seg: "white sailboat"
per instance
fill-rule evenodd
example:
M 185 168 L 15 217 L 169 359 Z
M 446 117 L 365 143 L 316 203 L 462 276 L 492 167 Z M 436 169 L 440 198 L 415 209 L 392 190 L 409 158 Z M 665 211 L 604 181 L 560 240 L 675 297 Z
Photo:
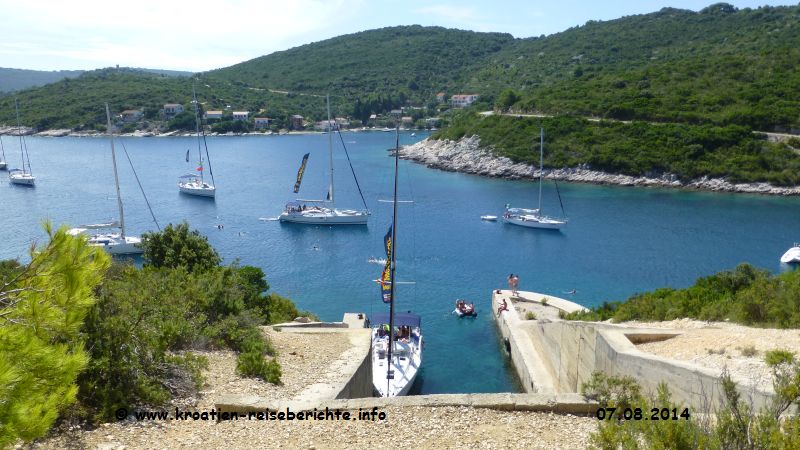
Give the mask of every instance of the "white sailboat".
M 203 131 L 202 142 L 201 141 L 201 128 L 199 110 L 198 104 L 194 87 L 193 88 L 193 101 L 196 120 L 196 128 L 198 151 L 198 166 L 195 173 L 189 173 L 179 177 L 178 187 L 180 192 L 186 194 L 214 198 L 216 190 L 213 180 L 213 171 L 211 171 L 212 182 L 208 183 L 204 178 L 204 163 L 201 143 L 205 142 L 205 136 Z M 209 171 L 211 167 L 210 159 L 208 160 Z M 187 151 L 187 161 L 189 160 Z M 206 145 L 206 153 L 208 151 Z
M 287 203 L 284 210 L 279 217 L 279 221 L 297 223 L 323 225 L 366 225 L 370 213 L 366 208 L 362 210 L 346 209 L 337 209 L 335 205 L 334 188 L 334 172 L 332 142 L 334 130 L 331 129 L 330 110 L 330 104 L 329 97 L 325 97 L 327 101 L 328 123 L 329 130 L 328 134 L 330 174 L 330 180 L 327 199 L 321 200 L 300 199 Z M 298 191 L 308 154 L 303 160 L 298 174 L 298 178 L 294 192 Z
M 2 141 L 2 136 L 0 136 L 0 170 L 7 170 L 7 163 L 5 155 L 4 148 Z
M 785 252 L 780 259 L 781 263 L 790 264 L 800 264 L 800 243 L 794 243 L 794 246 Z
M 556 218 L 547 216 L 542 213 L 542 194 L 543 172 L 543 140 L 544 132 L 542 127 L 540 134 L 540 165 L 539 188 L 539 201 L 538 208 L 534 209 L 516 208 L 511 208 L 510 205 L 506 205 L 506 210 L 503 216 L 503 221 L 512 224 L 531 228 L 550 229 L 558 230 L 565 226 L 567 222 L 567 218 Z
M 405 395 L 409 392 L 421 368 L 423 341 L 421 330 L 421 319 L 419 315 L 411 313 L 395 313 L 395 285 L 400 283 L 395 281 L 396 270 L 397 202 L 398 152 L 395 152 L 395 172 L 392 225 L 384 238 L 384 244 L 387 254 L 387 262 L 380 280 L 383 301 L 389 304 L 389 313 L 373 314 L 370 321 L 372 328 L 372 346 L 371 350 L 373 385 L 375 391 L 379 397 L 391 397 Z
M 17 119 L 17 133 L 19 138 L 22 162 L 22 169 L 13 169 L 9 171 L 9 181 L 13 184 L 33 187 L 35 184 L 35 177 L 33 176 L 27 151 L 27 148 L 21 128 L 19 113 L 18 102 L 15 98 L 16 115 Z M 26 159 L 27 161 L 27 169 L 26 166 Z
M 143 253 L 140 237 L 126 235 L 125 231 L 124 212 L 120 191 L 115 149 L 108 104 L 106 104 L 107 124 L 108 133 L 110 140 L 112 158 L 119 214 L 119 221 L 87 225 L 82 225 L 78 227 L 68 230 L 68 234 L 75 235 L 85 234 L 88 235 L 88 241 L 91 246 L 100 247 L 104 248 L 109 254 L 139 254 Z M 90 234 L 92 230 L 101 230 L 104 229 L 119 229 L 119 232 L 109 232 Z

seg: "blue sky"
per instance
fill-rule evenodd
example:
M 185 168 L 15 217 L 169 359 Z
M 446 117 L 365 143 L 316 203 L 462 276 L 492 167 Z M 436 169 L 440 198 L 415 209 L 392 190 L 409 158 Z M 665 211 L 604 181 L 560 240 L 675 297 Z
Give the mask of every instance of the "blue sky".
M 708 0 L 651 0 L 602 2 L 589 0 L 533 1 L 463 1 L 409 0 L 398 2 L 375 0 L 221 0 L 193 2 L 182 0 L 82 0 L 78 2 L 45 0 L 39 1 L 0 0 L 0 67 L 46 70 L 92 69 L 114 65 L 178 70 L 203 71 L 230 65 L 274 52 L 350 33 L 389 26 L 419 24 L 480 31 L 506 32 L 520 38 L 557 33 L 590 20 L 609 20 L 629 15 L 653 12 L 667 6 L 697 11 L 715 2 Z M 739 8 L 798 4 L 791 2 L 728 1 Z

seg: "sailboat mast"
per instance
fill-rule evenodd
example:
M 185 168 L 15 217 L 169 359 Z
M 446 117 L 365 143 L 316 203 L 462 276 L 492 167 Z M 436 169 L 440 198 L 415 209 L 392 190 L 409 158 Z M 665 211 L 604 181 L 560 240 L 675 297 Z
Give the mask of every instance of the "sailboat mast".
M 6 159 L 4 151 L 4 147 L 2 142 L 2 138 L 0 135 L 0 152 L 2 152 L 2 157 L 0 160 L 1 161 L 6 161 Z
M 15 97 L 15 104 L 17 123 L 18 124 L 17 131 L 18 136 L 20 144 L 20 148 L 22 161 L 22 166 L 23 174 L 26 173 L 25 166 L 25 160 L 24 147 L 21 129 L 21 124 L 19 114 L 18 101 Z
M 396 131 L 395 165 L 394 174 L 393 207 L 393 213 L 390 264 L 390 297 L 389 330 L 389 341 L 387 357 L 387 395 L 390 393 L 389 386 L 393 378 L 392 359 L 394 324 L 395 284 L 396 254 L 397 211 L 398 170 L 399 162 L 399 126 L 397 126 Z
M 116 190 L 119 213 L 120 226 L 121 232 L 121 237 L 124 241 L 125 235 L 125 227 L 123 207 L 120 191 L 118 174 L 115 150 L 109 107 L 107 103 L 105 103 L 107 119 L 107 131 L 109 135 L 111 147 L 112 159 L 115 181 Z
M 539 195 L 538 204 L 539 214 L 542 215 L 542 194 L 543 172 L 543 126 L 540 130 L 540 164 Z
M 196 122 L 196 133 L 197 137 L 198 149 L 199 161 L 200 169 L 203 169 L 203 164 L 202 151 L 200 131 L 200 125 L 199 110 L 196 95 L 195 85 L 193 81 L 193 100 L 194 110 Z M 202 186 L 203 180 L 203 170 L 200 170 L 200 180 Z
M 326 97 L 327 108 L 328 124 L 329 155 L 330 172 L 329 199 L 332 209 L 336 208 L 335 207 L 334 196 L 334 169 L 332 151 L 332 141 L 333 127 L 331 123 L 330 103 L 329 94 Z

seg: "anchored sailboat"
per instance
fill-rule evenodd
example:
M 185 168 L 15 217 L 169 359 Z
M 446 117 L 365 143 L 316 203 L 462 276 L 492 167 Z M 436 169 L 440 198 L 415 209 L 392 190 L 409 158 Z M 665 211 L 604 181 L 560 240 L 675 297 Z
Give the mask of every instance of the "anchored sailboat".
M 540 163 L 539 186 L 539 199 L 538 208 L 534 209 L 516 208 L 511 208 L 510 205 L 506 205 L 506 210 L 503 216 L 504 222 L 525 227 L 545 229 L 560 229 L 565 226 L 567 222 L 567 218 L 555 218 L 547 216 L 542 213 L 542 194 L 543 172 L 543 144 L 544 132 L 542 127 L 540 133 Z M 559 201 L 561 201 L 559 192 Z M 563 212 L 563 204 L 562 206 L 562 214 Z
M 395 152 L 395 162 L 393 208 L 393 220 L 388 232 L 383 239 L 387 255 L 387 261 L 379 281 L 383 302 L 389 304 L 389 313 L 375 314 L 371 317 L 372 331 L 372 369 L 374 389 L 380 397 L 393 397 L 407 394 L 413 385 L 422 363 L 422 348 L 421 319 L 419 315 L 411 313 L 395 313 L 395 302 L 396 268 L 397 206 L 398 152 Z M 399 150 L 399 131 L 396 145 Z
M 17 133 L 19 138 L 22 162 L 22 169 L 13 169 L 9 171 L 9 179 L 12 184 L 34 187 L 35 183 L 35 178 L 32 173 L 30 162 L 24 137 L 21 128 L 19 113 L 18 101 L 15 99 L 16 114 L 17 120 Z M 26 160 L 27 162 L 27 169 L 26 166 Z
M 781 263 L 790 264 L 796 264 L 800 263 L 800 243 L 794 243 L 793 247 L 792 247 L 784 253 L 780 259 Z
M 108 104 L 106 104 L 107 124 L 107 131 L 109 135 L 116 191 L 119 216 L 119 221 L 107 223 L 84 225 L 69 230 L 68 233 L 72 235 L 88 234 L 88 241 L 91 246 L 102 247 L 109 253 L 118 255 L 125 254 L 140 254 L 144 252 L 141 246 L 141 238 L 136 236 L 128 236 L 125 232 L 125 226 L 123 204 L 120 193 L 119 180 L 116 159 L 116 154 Z M 119 229 L 120 231 L 116 232 L 89 234 L 90 230 L 99 230 L 102 229 Z
M 309 224 L 342 225 L 366 225 L 369 214 L 363 196 L 364 210 L 340 209 L 335 208 L 334 185 L 334 172 L 332 142 L 334 130 L 330 118 L 330 99 L 326 96 L 328 116 L 328 138 L 330 173 L 330 180 L 327 198 L 323 200 L 300 199 L 287 203 L 284 210 L 279 217 L 279 221 Z M 297 176 L 294 192 L 298 192 L 309 154 L 305 154 Z M 358 187 L 358 181 L 351 166 L 351 171 Z
M 215 197 L 215 193 L 216 189 L 214 184 L 213 173 L 211 169 L 210 157 L 208 157 L 208 150 L 205 138 L 204 129 L 201 128 L 199 109 L 194 86 L 193 87 L 193 98 L 194 110 L 196 121 L 196 129 L 198 152 L 198 166 L 195 173 L 189 173 L 179 177 L 178 187 L 180 192 L 185 194 L 208 197 Z M 212 182 L 208 183 L 204 178 L 204 173 L 203 146 L 205 146 L 206 157 Z M 188 151 L 187 153 L 187 163 L 188 161 Z M 201 139 L 201 131 L 202 133 L 202 142 Z
M 2 137 L 0 135 L 0 170 L 7 170 L 7 163 L 5 155 L 4 148 L 2 141 Z

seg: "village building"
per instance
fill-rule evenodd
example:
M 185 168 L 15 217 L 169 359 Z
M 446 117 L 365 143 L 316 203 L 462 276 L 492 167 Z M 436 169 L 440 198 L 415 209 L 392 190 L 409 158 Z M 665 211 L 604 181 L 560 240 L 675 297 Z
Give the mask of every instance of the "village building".
M 480 97 L 478 94 L 459 94 L 457 95 L 453 95 L 450 100 L 451 106 L 455 108 L 461 108 L 469 106 Z
M 170 119 L 181 113 L 185 111 L 182 104 L 173 103 L 169 103 L 164 105 L 164 110 L 163 108 L 165 118 Z
M 128 123 L 135 122 L 141 119 L 143 115 L 143 110 L 126 110 L 121 112 L 121 117 L 123 121 Z
M 206 111 L 205 116 L 206 120 L 219 120 L 223 118 L 223 111 L 219 110 L 208 110 L 210 111 Z
M 302 130 L 304 127 L 304 120 L 303 116 L 299 115 L 292 115 L 289 120 L 289 128 L 291 129 L 298 130 Z
M 255 129 L 268 129 L 271 124 L 273 120 L 273 119 L 265 117 L 255 117 L 254 120 L 254 125 Z

